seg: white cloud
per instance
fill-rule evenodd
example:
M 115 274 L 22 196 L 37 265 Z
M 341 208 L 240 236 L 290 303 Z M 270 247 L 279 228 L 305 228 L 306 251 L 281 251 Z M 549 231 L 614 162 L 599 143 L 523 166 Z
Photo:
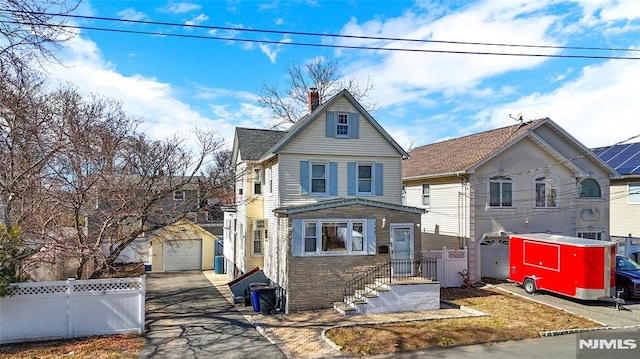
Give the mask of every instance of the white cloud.
M 508 113 L 522 112 L 525 119 L 549 117 L 584 144 L 589 147 L 607 146 L 640 134 L 640 121 L 636 120 L 639 109 L 636 99 L 640 98 L 640 88 L 637 84 L 637 80 L 640 76 L 640 69 L 634 61 L 612 60 L 601 65 L 589 66 L 584 68 L 578 79 L 566 83 L 561 87 L 549 93 L 536 93 L 528 95 L 515 102 L 487 111 L 484 115 L 489 117 L 493 128 L 514 123 L 508 117 Z
M 164 8 L 161 10 L 163 11 L 176 14 L 189 12 L 199 10 L 202 8 L 201 6 L 196 4 L 185 2 L 180 2 L 178 3 L 171 3 L 169 4 Z
M 139 75 L 125 76 L 117 72 L 114 66 L 103 59 L 100 51 L 92 41 L 77 37 L 65 44 L 64 66 L 52 64 L 47 68 L 48 74 L 54 79 L 58 79 L 62 82 L 69 82 L 77 86 L 81 93 L 97 93 L 110 98 L 121 100 L 125 111 L 130 116 L 143 119 L 141 129 L 154 138 L 168 138 L 176 135 L 187 139 L 187 145 L 196 148 L 196 141 L 192 131 L 195 127 L 216 129 L 221 137 L 228 139 L 232 139 L 235 124 L 224 118 L 209 118 L 192 109 L 190 105 L 178 99 L 172 86 L 156 79 Z
M 133 8 L 128 8 L 118 12 L 117 14 L 121 19 L 128 20 L 138 21 L 143 20 L 148 20 L 149 18 L 145 13 L 137 11 Z
M 194 25 L 198 25 L 207 21 L 209 18 L 208 16 L 204 14 L 200 14 L 192 19 L 185 22 L 185 25 L 189 25 L 190 26 Z
M 292 42 L 291 38 L 286 36 L 281 40 L 280 40 L 278 44 L 264 43 L 259 43 L 259 47 L 262 52 L 269 57 L 271 63 L 275 63 L 278 55 L 283 49 L 283 44 Z

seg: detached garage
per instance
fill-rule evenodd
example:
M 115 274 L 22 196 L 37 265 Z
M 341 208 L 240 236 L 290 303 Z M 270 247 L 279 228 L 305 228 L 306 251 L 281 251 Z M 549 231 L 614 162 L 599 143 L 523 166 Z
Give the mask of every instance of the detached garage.
M 157 272 L 191 270 L 210 270 L 214 268 L 214 247 L 217 237 L 195 224 L 187 220 L 181 220 L 171 226 L 165 227 L 152 236 L 150 240 L 151 247 L 150 252 L 152 271 Z

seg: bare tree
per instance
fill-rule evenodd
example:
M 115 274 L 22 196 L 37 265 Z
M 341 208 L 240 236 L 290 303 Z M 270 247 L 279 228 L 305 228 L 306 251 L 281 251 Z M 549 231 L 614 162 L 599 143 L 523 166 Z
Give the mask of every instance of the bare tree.
M 373 89 L 373 84 L 368 80 L 363 84 L 354 79 L 340 80 L 339 67 L 335 60 L 318 57 L 304 64 L 298 63 L 288 66 L 286 70 L 287 84 L 283 90 L 277 83 L 272 85 L 263 84 L 259 92 L 258 102 L 271 111 L 275 118 L 274 129 L 295 123 L 309 112 L 308 107 L 308 93 L 310 88 L 315 88 L 318 92 L 321 103 L 343 89 L 347 89 L 368 111 L 373 112 L 377 106 L 368 96 Z
M 59 15 L 65 15 L 75 10 L 79 2 L 60 0 L 49 0 L 45 1 L 31 0 L 0 0 L 0 66 L 18 69 L 25 66 L 31 60 L 39 61 L 56 59 L 52 51 L 56 45 L 70 38 L 71 34 L 64 25 L 66 21 Z
M 82 96 L 70 85 L 49 93 L 39 77 L 11 74 L 0 77 L 0 165 L 0 200 L 2 225 L 0 229 L 0 273 L 16 273 L 2 278 L 39 279 L 40 273 L 63 268 L 58 277 L 98 277 L 111 269 L 122 251 L 138 238 L 175 222 L 200 209 L 204 199 L 214 196 L 225 186 L 224 181 L 214 181 L 200 173 L 217 161 L 226 167 L 226 152 L 221 153 L 224 142 L 214 131 L 196 131 L 199 148 L 187 147 L 183 139 L 173 138 L 162 140 L 152 139 L 137 130 L 139 120 L 128 117 L 119 102 L 96 95 Z M 175 191 L 191 191 L 198 194 L 189 200 L 175 201 Z M 6 280 L 0 279 L 0 290 Z

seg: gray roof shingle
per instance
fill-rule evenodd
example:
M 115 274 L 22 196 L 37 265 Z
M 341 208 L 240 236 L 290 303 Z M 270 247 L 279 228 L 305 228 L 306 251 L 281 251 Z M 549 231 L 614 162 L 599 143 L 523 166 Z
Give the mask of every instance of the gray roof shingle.
M 243 160 L 256 161 L 288 133 L 286 131 L 259 129 L 254 129 L 238 127 L 236 129 L 236 136 L 238 143 L 238 148 Z

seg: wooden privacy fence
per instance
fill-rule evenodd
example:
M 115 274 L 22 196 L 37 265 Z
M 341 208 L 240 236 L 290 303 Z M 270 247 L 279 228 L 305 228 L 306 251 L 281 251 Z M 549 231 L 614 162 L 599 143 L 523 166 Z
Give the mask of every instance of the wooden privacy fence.
M 437 280 L 441 283 L 441 287 L 457 287 L 462 285 L 463 281 L 462 277 L 459 273 L 468 268 L 467 256 L 468 252 L 467 248 L 461 249 L 447 249 L 446 247 L 441 250 L 431 250 L 423 251 L 422 254 L 423 258 L 433 258 L 436 260 L 437 272 Z
M 16 284 L 17 290 L 14 296 L 0 298 L 0 344 L 29 341 L 129 333 L 143 333 L 145 322 L 145 277 L 120 278 L 89 280 L 78 280 L 70 279 L 66 281 L 22 283 Z

